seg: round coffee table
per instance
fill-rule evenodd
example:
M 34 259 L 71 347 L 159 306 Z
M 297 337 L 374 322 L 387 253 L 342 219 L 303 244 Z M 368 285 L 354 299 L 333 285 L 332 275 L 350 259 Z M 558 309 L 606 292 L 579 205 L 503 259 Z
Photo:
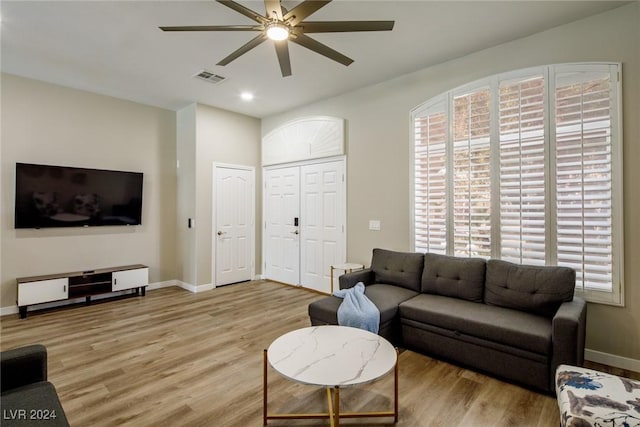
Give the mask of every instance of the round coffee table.
M 327 325 L 304 328 L 292 331 L 278 338 L 264 351 L 263 418 L 265 426 L 270 419 L 296 419 L 329 418 L 332 426 L 339 425 L 340 418 L 375 417 L 393 417 L 397 423 L 398 413 L 397 398 L 398 394 L 397 377 L 398 377 L 397 350 L 386 340 L 380 336 L 364 330 L 350 327 Z M 267 410 L 267 364 L 290 381 L 326 388 L 328 408 L 327 413 L 281 414 L 269 414 Z M 358 412 L 340 413 L 340 388 L 364 384 L 374 381 L 394 370 L 394 411 Z

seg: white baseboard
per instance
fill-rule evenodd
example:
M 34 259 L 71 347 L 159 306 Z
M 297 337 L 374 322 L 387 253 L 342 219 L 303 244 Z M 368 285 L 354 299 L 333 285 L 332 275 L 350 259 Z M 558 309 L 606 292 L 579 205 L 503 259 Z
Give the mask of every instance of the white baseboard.
M 180 286 L 176 283 L 177 281 L 175 280 L 171 280 L 167 281 L 150 283 L 147 287 L 147 290 L 152 290 L 164 288 L 174 286 Z
M 19 310 L 17 305 L 13 306 L 1 307 L 0 310 L 0 316 L 10 315 L 19 313 Z
M 629 370 L 635 372 L 640 372 L 640 360 L 625 357 L 589 349 L 585 349 L 585 359 L 594 362 L 618 368 Z
M 175 282 L 177 286 L 193 293 L 196 293 L 214 289 L 216 287 L 212 284 L 209 284 L 195 285 L 177 280 Z
M 168 287 L 175 286 L 179 287 L 193 293 L 196 293 L 214 289 L 216 287 L 211 284 L 194 285 L 189 283 L 178 280 L 168 280 L 170 281 L 159 282 L 148 285 L 147 289 L 150 290 L 159 289 Z

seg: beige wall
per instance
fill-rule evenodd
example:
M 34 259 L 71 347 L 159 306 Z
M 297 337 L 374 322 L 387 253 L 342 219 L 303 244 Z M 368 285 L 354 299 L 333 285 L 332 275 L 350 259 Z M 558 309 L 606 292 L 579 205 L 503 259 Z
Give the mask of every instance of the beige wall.
M 256 209 L 262 204 L 258 202 L 262 196 L 258 183 L 261 182 L 260 163 L 260 120 L 247 116 L 204 105 L 197 105 L 197 145 L 198 149 L 196 170 L 197 190 L 197 201 L 198 235 L 197 250 L 199 255 L 198 260 L 198 284 L 207 283 L 212 283 L 212 260 L 214 255 L 212 251 L 213 238 L 212 221 L 213 173 L 213 162 L 254 167 L 256 180 Z M 256 275 L 260 273 L 261 247 L 261 236 L 259 226 L 261 217 L 258 212 L 256 216 L 255 245 L 255 251 Z
M 176 125 L 174 112 L 5 74 L 2 74 L 1 113 L 1 216 L 0 223 L 2 251 L 0 285 L 0 308 L 16 306 L 16 277 L 99 268 L 137 263 L 149 265 L 150 282 L 176 279 L 176 180 L 175 173 L 176 151 Z M 35 230 L 15 230 L 13 210 L 16 162 L 24 162 L 144 172 L 142 225 L 134 227 L 59 228 Z
M 177 221 L 176 225 L 177 241 L 177 279 L 187 284 L 196 284 L 196 228 L 188 228 L 190 218 L 195 220 L 196 186 L 196 105 L 193 104 L 180 110 L 176 113 L 177 121 L 177 135 L 176 148 L 178 165 L 177 166 Z
M 180 161 L 179 176 L 179 205 L 178 231 L 185 271 L 180 280 L 195 286 L 212 284 L 213 235 L 212 226 L 213 162 L 254 167 L 256 171 L 256 183 L 261 182 L 260 165 L 260 120 L 247 116 L 208 106 L 195 104 L 178 112 L 178 128 L 181 132 L 178 138 L 178 157 Z M 260 258 L 261 236 L 259 232 L 260 214 L 256 213 L 256 249 L 255 253 L 256 274 L 260 273 Z M 261 194 L 260 186 L 256 184 L 256 208 L 260 207 Z M 188 217 L 195 218 L 195 228 L 186 229 Z
M 497 73 L 539 65 L 583 61 L 614 61 L 623 63 L 624 151 L 624 200 L 626 308 L 592 304 L 588 308 L 587 343 L 589 349 L 640 361 L 640 231 L 640 197 L 637 184 L 640 180 L 640 119 L 640 3 L 636 2 L 631 5 L 447 62 L 367 88 L 300 108 L 263 120 L 262 136 L 289 120 L 312 115 L 331 115 L 345 118 L 347 122 L 348 182 L 348 223 L 347 252 L 349 261 L 369 264 L 373 247 L 383 247 L 404 250 L 411 248 L 409 203 L 410 160 L 410 110 L 434 96 L 463 84 Z M 381 231 L 368 231 L 368 219 L 381 219 Z

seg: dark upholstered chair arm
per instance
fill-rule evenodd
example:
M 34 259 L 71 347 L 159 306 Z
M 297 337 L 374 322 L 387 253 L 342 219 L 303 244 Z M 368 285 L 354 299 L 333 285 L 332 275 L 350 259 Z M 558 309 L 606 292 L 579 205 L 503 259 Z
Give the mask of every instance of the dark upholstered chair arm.
M 356 271 L 344 274 L 339 277 L 339 285 L 340 289 L 345 289 L 354 287 L 358 282 L 362 282 L 365 286 L 373 283 L 374 279 L 374 273 L 369 269 L 362 270 Z
M 580 366 L 584 363 L 584 355 L 587 306 L 585 300 L 579 297 L 574 297 L 572 301 L 563 303 L 558 310 L 552 321 L 552 339 L 553 351 L 551 371 L 552 376 L 555 375 L 555 371 L 560 364 L 566 364 Z
M 47 380 L 47 351 L 45 346 L 39 344 L 35 344 L 0 352 L 1 393 L 24 385 Z

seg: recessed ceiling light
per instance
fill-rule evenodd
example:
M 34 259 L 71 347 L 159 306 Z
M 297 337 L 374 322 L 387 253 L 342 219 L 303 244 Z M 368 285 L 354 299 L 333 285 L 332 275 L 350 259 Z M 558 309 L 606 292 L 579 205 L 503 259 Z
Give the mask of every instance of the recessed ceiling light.
M 249 92 L 242 92 L 240 96 L 241 96 L 241 100 L 242 99 L 245 101 L 250 101 L 254 99 L 254 97 L 253 93 Z

